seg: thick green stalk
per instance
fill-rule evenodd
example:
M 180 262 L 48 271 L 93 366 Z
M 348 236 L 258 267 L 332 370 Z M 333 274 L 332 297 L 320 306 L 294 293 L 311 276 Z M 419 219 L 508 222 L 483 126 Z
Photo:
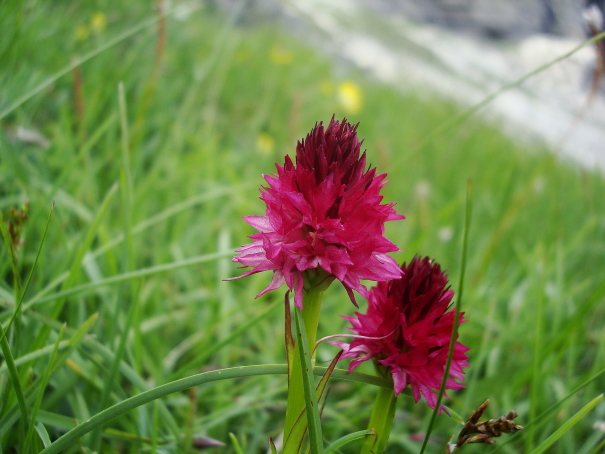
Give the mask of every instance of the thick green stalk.
M 373 430 L 374 433 L 367 435 L 361 449 L 361 454 L 382 454 L 386 449 L 391 430 L 396 407 L 397 397 L 393 389 L 379 388 L 368 426 L 368 430 Z
M 293 354 L 289 359 L 288 395 L 284 434 L 284 454 L 297 454 L 306 430 L 306 419 L 302 413 L 305 409 L 305 403 L 301 364 L 299 355 Z M 301 313 L 304 323 L 306 336 L 312 364 L 314 365 L 314 351 L 322 298 L 323 293 L 332 281 L 324 271 L 320 270 L 315 275 L 305 275 L 305 289 L 303 295 L 303 309 Z M 296 430 L 294 426 L 299 418 L 305 418 L 304 424 L 298 424 Z
M 288 396 L 286 412 L 285 429 L 285 435 L 284 454 L 289 452 L 293 453 L 297 453 L 300 440 L 296 441 L 289 436 L 296 422 L 305 408 L 305 403 L 302 376 L 302 369 L 299 355 L 295 354 L 290 359 L 289 369 L 288 390 Z M 315 342 L 323 292 L 312 289 L 303 296 L 303 309 L 301 313 L 304 322 L 309 351 L 313 351 Z

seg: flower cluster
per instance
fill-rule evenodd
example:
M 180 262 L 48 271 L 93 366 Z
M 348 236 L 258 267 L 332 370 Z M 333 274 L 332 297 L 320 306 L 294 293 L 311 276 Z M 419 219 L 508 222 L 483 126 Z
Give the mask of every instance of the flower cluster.
M 366 315 L 356 312 L 356 316 L 344 317 L 352 323 L 351 330 L 361 337 L 354 340 L 349 344 L 342 342 L 332 342 L 345 350 L 341 358 L 354 358 L 350 363 L 349 372 L 366 360 L 372 359 L 392 374 L 396 395 L 410 383 L 416 401 L 423 395 L 430 406 L 435 409 L 437 394 L 443 378 L 455 316 L 455 310 L 448 311 L 454 292 L 447 287 L 447 275 L 441 271 L 440 266 L 426 258 L 422 259 L 415 257 L 408 266 L 402 265 L 403 277 L 387 282 L 381 282 L 371 290 L 368 301 L 369 306 Z M 467 347 L 456 342 L 446 387 L 453 391 L 464 387 L 454 379 L 463 380 L 463 367 L 468 367 Z
M 359 155 L 361 143 L 358 139 L 356 129 L 344 119 L 340 123 L 333 118 L 326 129 L 321 122 L 297 146 L 295 164 L 288 155 L 283 166 L 277 165 L 277 175 L 264 175 L 269 187 L 263 187 L 261 199 L 266 203 L 266 216 L 248 216 L 243 219 L 260 233 L 249 236 L 253 242 L 238 249 L 233 261 L 252 268 L 239 277 L 269 270 L 274 272 L 272 282 L 257 297 L 278 288 L 285 282 L 295 293 L 295 303 L 301 309 L 305 273 L 309 270 L 324 271 L 326 279 L 339 279 L 355 304 L 353 289 L 367 298 L 368 292 L 360 280 L 365 279 L 380 281 L 399 278 L 402 273 L 395 261 L 385 254 L 400 249 L 384 237 L 384 222 L 405 218 L 395 213 L 394 204 L 381 204 L 380 188 L 384 187 L 386 174 L 377 176 L 375 167 L 366 169 L 366 154 Z

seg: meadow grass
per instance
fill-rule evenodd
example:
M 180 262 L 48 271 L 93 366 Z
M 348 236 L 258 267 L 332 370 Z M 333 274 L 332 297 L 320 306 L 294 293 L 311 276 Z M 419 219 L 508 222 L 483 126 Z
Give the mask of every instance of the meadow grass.
M 468 321 L 460 327 L 460 340 L 471 348 L 465 390 L 450 394 L 447 405 L 465 418 L 488 397 L 491 401 L 487 416 L 495 418 L 516 407 L 519 424 L 528 426 L 508 443 L 501 438 L 495 448 L 507 453 L 529 453 L 604 389 L 605 322 L 605 185 L 602 176 L 560 161 L 543 149 L 515 143 L 494 127 L 472 118 L 436 135 L 437 127 L 460 113 L 456 105 L 387 88 L 313 50 L 276 24 L 247 22 L 245 10 L 235 9 L 226 17 L 209 6 L 161 18 L 144 2 L 6 2 L 0 8 L 0 208 L 7 222 L 11 208 L 30 202 L 15 274 L 7 247 L 0 249 L 0 315 L 5 331 L 31 273 L 21 309 L 5 338 L 16 368 L 0 365 L 0 434 L 3 452 L 30 442 L 32 452 L 110 405 L 164 383 L 214 369 L 255 364 L 284 364 L 282 291 L 253 299 L 271 280 L 266 272 L 230 283 L 222 280 L 240 273 L 229 259 L 252 231 L 240 217 L 265 212 L 257 192 L 263 180 L 317 121 L 328 122 L 333 114 L 357 122 L 371 163 L 390 176 L 383 193 L 408 219 L 387 223 L 387 236 L 405 251 L 393 255 L 400 262 L 419 254 L 432 256 L 448 270 L 453 287 L 458 284 L 466 183 L 473 180 L 474 193 L 463 310 Z M 275 375 L 216 382 L 171 395 L 128 412 L 87 435 L 64 452 L 193 452 L 193 442 L 202 434 L 227 443 L 215 452 L 262 452 L 281 431 L 286 394 L 286 376 Z M 329 441 L 366 428 L 376 387 L 333 379 L 323 414 L 323 436 Z M 431 413 L 426 405 L 405 397 L 399 399 L 389 450 L 418 453 Z M 595 452 L 605 435 L 592 424 L 605 418 L 605 406 L 601 403 L 546 451 L 579 454 Z M 355 310 L 338 282 L 325 293 L 318 336 L 346 332 L 343 316 Z M 442 452 L 444 443 L 461 428 L 452 418 L 440 416 L 426 452 Z M 48 149 L 15 137 L 17 126 L 35 130 L 48 139 Z M 360 108 L 342 103 L 343 82 L 361 91 Z M 338 350 L 322 344 L 317 361 L 329 361 Z M 32 272 L 53 202 L 54 207 L 36 268 Z M 19 409 L 38 422 L 31 432 Z M 482 445 L 465 448 L 470 453 L 494 449 Z M 343 447 L 341 452 L 355 452 L 361 441 Z M 77 57 L 92 56 L 78 66 Z M 579 385 L 594 379 L 566 399 Z

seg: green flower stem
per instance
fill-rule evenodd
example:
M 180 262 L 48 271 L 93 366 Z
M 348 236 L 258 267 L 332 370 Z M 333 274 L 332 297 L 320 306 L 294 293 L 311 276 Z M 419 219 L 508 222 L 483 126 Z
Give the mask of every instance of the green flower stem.
M 298 454 L 302 440 L 307 429 L 306 419 L 302 414 L 306 407 L 301 364 L 299 355 L 290 355 L 288 367 L 288 402 L 286 408 L 286 421 L 284 429 L 284 454 Z M 303 294 L 303 309 L 301 313 L 305 326 L 305 332 L 308 346 L 311 357 L 311 367 L 315 366 L 314 352 L 315 348 L 315 339 L 317 335 L 317 327 L 319 323 L 319 315 L 323 293 L 330 285 L 335 278 L 321 268 L 312 270 L 307 270 L 304 275 L 305 280 Z M 302 417 L 303 421 L 297 421 Z
M 293 431 L 295 425 L 304 410 L 306 405 L 305 401 L 302 374 L 302 369 L 299 355 L 295 354 L 290 357 L 289 369 L 288 398 L 287 403 L 284 436 L 285 440 L 283 454 L 297 454 L 306 428 L 306 420 L 302 425 L 298 425 L 299 430 Z M 322 296 L 325 289 L 324 285 L 311 285 L 315 282 L 310 282 L 309 288 L 303 295 L 303 309 L 301 313 L 304 323 L 309 352 L 314 352 L 314 350 L 321 306 Z M 311 362 L 314 366 L 314 354 L 311 353 Z
M 368 427 L 368 430 L 372 430 L 376 433 L 367 435 L 362 446 L 361 454 L 382 454 L 386 449 L 391 430 L 396 407 L 397 397 L 393 389 L 379 388 Z

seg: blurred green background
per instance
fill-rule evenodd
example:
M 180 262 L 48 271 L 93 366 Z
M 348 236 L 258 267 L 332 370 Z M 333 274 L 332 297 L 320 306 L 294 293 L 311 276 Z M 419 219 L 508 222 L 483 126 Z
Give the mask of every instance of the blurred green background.
M 240 273 L 229 259 L 253 231 L 240 217 L 265 212 L 257 190 L 271 172 L 318 121 L 328 122 L 333 115 L 357 123 L 370 162 L 390 179 L 382 193 L 407 220 L 387 223 L 387 236 L 405 251 L 393 255 L 400 262 L 427 254 L 447 268 L 453 290 L 458 291 L 462 233 L 467 179 L 473 181 L 473 210 L 463 308 L 469 321 L 461 327 L 460 340 L 471 348 L 465 390 L 453 393 L 448 405 L 465 418 L 488 397 L 492 401 L 486 416 L 496 418 L 514 408 L 526 429 L 499 450 L 527 454 L 604 389 L 605 320 L 605 186 L 602 176 L 559 162 L 549 151 L 519 145 L 476 117 L 452 122 L 461 113 L 457 106 L 439 99 L 394 91 L 312 48 L 276 21 L 253 21 L 237 7 L 224 11 L 212 3 L 173 4 L 164 17 L 153 2 L 51 2 L 6 0 L 0 4 L 0 205 L 6 225 L 12 220 L 11 208 L 29 203 L 28 218 L 15 242 L 19 271 L 14 274 L 7 247 L 0 248 L 0 317 L 5 328 L 15 309 L 15 288 L 24 285 L 35 261 L 53 201 L 55 205 L 37 267 L 8 338 L 25 393 L 37 391 L 62 322 L 67 323 L 66 340 L 95 313 L 99 313 L 87 336 L 60 350 L 68 353 L 56 364 L 43 395 L 39 419 L 51 440 L 102 409 L 142 390 L 203 371 L 232 366 L 284 363 L 282 290 L 253 299 L 271 280 L 267 272 L 229 283 L 222 280 Z M 89 434 L 65 452 L 195 452 L 194 441 L 202 434 L 227 443 L 212 452 L 236 452 L 228 433 L 234 433 L 245 453 L 264 452 L 281 431 L 286 392 L 284 375 L 209 384 L 161 400 L 173 420 L 152 403 L 111 421 L 100 434 Z M 327 441 L 366 427 L 376 388 L 334 380 L 323 415 Z M 389 452 L 418 452 L 431 410 L 403 395 L 399 402 Z M 605 407 L 602 403 L 546 452 L 582 454 L 597 452 L 605 433 L 592 425 L 605 418 Z M 5 364 L 0 367 L 0 435 L 4 452 L 14 452 L 18 444 L 16 398 Z M 319 336 L 346 332 L 344 319 L 355 310 L 338 282 L 325 295 Z M 444 443 L 461 428 L 454 420 L 439 416 L 428 452 L 442 452 Z M 544 416 L 536 417 L 584 382 L 595 379 Z M 318 361 L 330 361 L 337 349 L 323 344 L 318 351 Z M 491 451 L 488 446 L 474 446 L 468 452 Z M 351 443 L 342 452 L 355 452 L 359 445 Z M 42 439 L 36 436 L 33 450 L 43 447 Z M 119 84 L 125 92 L 120 113 Z M 113 370 L 116 354 L 124 366 Z

